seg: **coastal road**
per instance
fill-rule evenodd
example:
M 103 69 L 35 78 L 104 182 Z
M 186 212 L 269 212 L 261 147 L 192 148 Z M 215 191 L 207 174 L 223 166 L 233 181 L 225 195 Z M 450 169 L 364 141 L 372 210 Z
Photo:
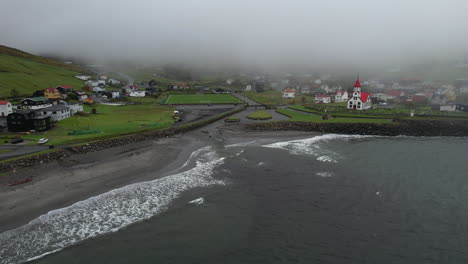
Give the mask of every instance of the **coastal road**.
M 40 145 L 21 145 L 7 144 L 3 144 L 5 145 L 0 145 L 0 152 L 3 151 L 9 151 L 4 153 L 0 153 L 0 160 L 10 159 L 16 157 L 17 157 L 42 151 L 49 149 L 49 147 L 48 146 Z

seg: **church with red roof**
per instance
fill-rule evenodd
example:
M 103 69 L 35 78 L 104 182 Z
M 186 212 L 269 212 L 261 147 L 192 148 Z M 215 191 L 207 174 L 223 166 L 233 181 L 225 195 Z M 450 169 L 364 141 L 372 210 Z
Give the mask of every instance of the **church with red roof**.
M 361 92 L 361 86 L 360 82 L 359 77 L 358 77 L 355 82 L 353 90 L 353 93 L 351 97 L 348 101 L 347 104 L 347 109 L 358 110 L 362 110 L 369 109 L 372 105 L 371 99 L 369 93 L 365 92 Z

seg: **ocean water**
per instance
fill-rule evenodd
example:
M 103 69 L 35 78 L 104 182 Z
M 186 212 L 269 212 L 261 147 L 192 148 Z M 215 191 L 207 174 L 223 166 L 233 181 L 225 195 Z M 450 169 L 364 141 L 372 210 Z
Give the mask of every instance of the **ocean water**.
M 468 158 L 465 153 L 468 148 L 468 138 L 436 138 L 325 135 L 289 141 L 275 140 L 267 143 L 252 141 L 237 145 L 208 147 L 196 151 L 177 173 L 157 180 L 130 185 L 49 213 L 20 228 L 0 234 L 0 263 L 140 263 L 399 263 L 468 263 Z

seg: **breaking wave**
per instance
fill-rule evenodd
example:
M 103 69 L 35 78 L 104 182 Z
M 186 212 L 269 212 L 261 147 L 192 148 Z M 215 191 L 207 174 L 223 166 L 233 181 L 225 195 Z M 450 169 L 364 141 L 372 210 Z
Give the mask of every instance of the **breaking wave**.
M 21 263 L 37 259 L 65 248 L 84 240 L 108 233 L 115 232 L 131 224 L 150 218 L 167 209 L 171 202 L 183 192 L 193 188 L 214 185 L 224 185 L 225 182 L 212 178 L 214 169 L 224 163 L 224 158 L 220 157 L 214 152 L 205 148 L 196 152 L 196 164 L 194 168 L 183 172 L 158 179 L 129 185 L 76 203 L 68 207 L 51 211 L 20 227 L 0 234 L 0 264 Z
M 283 149 L 288 151 L 292 154 L 305 155 L 310 155 L 316 157 L 316 161 L 326 162 L 337 163 L 341 156 L 337 153 L 326 148 L 324 148 L 322 143 L 327 143 L 331 141 L 343 140 L 358 139 L 372 137 L 376 136 L 356 135 L 327 134 L 321 136 L 317 136 L 310 138 L 280 142 L 264 145 L 262 146 L 269 148 Z

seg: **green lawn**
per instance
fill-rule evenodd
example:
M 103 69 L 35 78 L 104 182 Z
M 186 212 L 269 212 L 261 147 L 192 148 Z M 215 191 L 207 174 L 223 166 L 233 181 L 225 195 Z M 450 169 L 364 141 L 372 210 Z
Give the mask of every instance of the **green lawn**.
M 284 105 L 288 104 L 309 103 L 315 103 L 315 96 L 300 95 L 293 99 L 288 99 L 282 98 L 282 91 L 266 91 L 264 92 L 244 92 L 241 94 L 259 103 L 267 105 Z
M 85 106 L 85 112 L 90 112 L 92 107 L 96 108 L 98 114 L 89 114 L 85 116 L 77 115 L 67 119 L 57 122 L 56 127 L 44 132 L 21 136 L 25 139 L 36 140 L 45 137 L 49 139 L 48 144 L 58 145 L 59 144 L 69 144 L 89 141 L 105 137 L 115 136 L 133 133 L 144 130 L 160 129 L 172 126 L 173 122 L 173 108 L 146 104 L 134 105 L 117 106 L 103 105 Z
M 285 109 L 278 109 L 277 112 L 291 118 L 291 121 L 307 121 L 311 122 L 330 123 L 391 123 L 391 121 L 386 119 L 381 119 L 359 118 L 344 118 L 340 117 L 336 118 L 332 118 L 331 120 L 322 120 L 322 117 L 318 115 L 302 113 L 297 112 L 293 110 Z
M 72 85 L 74 88 L 79 89 L 84 86 L 84 82 L 74 77 L 78 73 L 70 70 L 55 66 L 39 63 L 28 59 L 17 57 L 0 54 L 0 97 L 7 97 L 11 96 L 11 90 L 15 88 L 20 95 L 31 96 L 33 92 L 39 89 L 43 89 L 54 86 L 65 85 Z
M 262 111 L 257 111 L 252 113 L 247 116 L 249 119 L 260 120 L 264 120 L 271 119 L 272 117 L 272 116 L 269 112 L 261 110 Z
M 242 101 L 232 95 L 226 94 L 172 94 L 167 97 L 166 104 L 200 104 L 223 103 L 242 103 Z

